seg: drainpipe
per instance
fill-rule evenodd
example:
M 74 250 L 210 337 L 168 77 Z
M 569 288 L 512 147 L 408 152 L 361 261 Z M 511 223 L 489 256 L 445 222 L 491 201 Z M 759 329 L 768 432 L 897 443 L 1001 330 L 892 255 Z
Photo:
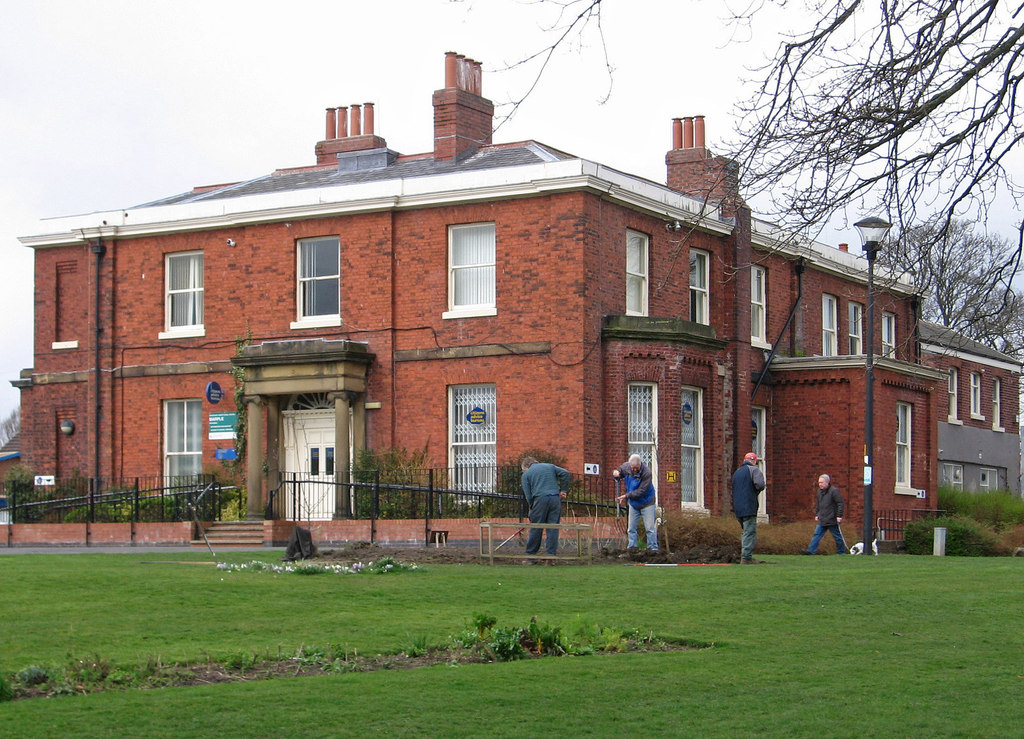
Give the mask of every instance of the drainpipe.
M 761 372 L 751 394 L 751 398 L 755 397 L 758 390 L 767 376 L 772 361 L 776 354 L 779 343 L 788 330 L 795 316 L 796 311 L 800 304 L 802 297 L 802 278 L 803 274 L 806 269 L 806 263 L 804 257 L 800 257 L 796 262 L 795 269 L 798 281 L 798 288 L 797 295 L 785 324 L 776 341 L 773 343 L 772 348 Z
M 94 349 L 94 411 L 92 432 L 94 449 L 93 470 L 93 478 L 98 479 L 100 475 L 100 458 L 101 448 L 100 441 L 101 399 L 101 371 L 100 366 L 101 356 L 100 341 L 103 331 L 100 315 L 102 291 L 101 284 L 101 273 L 102 261 L 107 249 L 101 239 L 91 245 L 91 252 L 96 256 L 95 269 L 95 304 L 94 308 L 95 324 Z

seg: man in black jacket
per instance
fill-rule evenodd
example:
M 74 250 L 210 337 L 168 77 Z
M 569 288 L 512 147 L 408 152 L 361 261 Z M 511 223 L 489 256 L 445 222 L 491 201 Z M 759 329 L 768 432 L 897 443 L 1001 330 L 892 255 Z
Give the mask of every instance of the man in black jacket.
M 819 477 L 816 501 L 816 512 L 815 519 L 817 523 L 815 531 L 809 546 L 801 553 L 809 555 L 817 553 L 818 546 L 826 531 L 830 532 L 835 540 L 837 554 L 846 554 L 848 550 L 839 525 L 842 520 L 844 509 L 843 499 L 838 489 L 831 484 L 830 475 L 824 474 Z
M 766 488 L 765 478 L 760 468 L 756 466 L 757 454 L 749 451 L 745 456 L 742 464 L 733 475 L 732 482 L 733 510 L 742 527 L 741 548 L 741 563 L 748 564 L 753 562 L 752 556 L 756 543 L 758 493 Z

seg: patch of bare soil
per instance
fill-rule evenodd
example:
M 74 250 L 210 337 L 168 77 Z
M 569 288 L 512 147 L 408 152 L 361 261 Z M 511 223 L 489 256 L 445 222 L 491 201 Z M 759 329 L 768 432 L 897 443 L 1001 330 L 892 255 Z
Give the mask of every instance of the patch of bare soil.
M 490 663 L 500 661 L 486 648 L 452 646 L 430 648 L 421 653 L 365 656 L 355 653 L 340 655 L 317 653 L 298 656 L 273 658 L 252 656 L 252 663 L 243 667 L 210 662 L 190 665 L 149 666 L 143 673 L 132 675 L 123 672 L 117 678 L 97 663 L 98 672 L 89 682 L 69 682 L 62 680 L 35 685 L 17 686 L 14 691 L 13 700 L 88 694 L 114 690 L 140 690 L 225 683 L 375 671 L 410 669 L 441 664 L 453 665 Z M 614 652 L 649 652 L 686 651 L 707 646 L 683 643 L 647 640 L 641 641 L 625 638 Z M 519 659 L 534 659 L 544 657 L 541 645 L 524 632 L 519 639 L 524 652 Z
M 489 564 L 487 556 L 481 556 L 476 548 L 455 546 L 439 547 L 389 547 L 367 542 L 356 542 L 339 549 L 327 549 L 319 551 L 313 561 L 319 560 L 347 564 L 371 561 L 387 555 L 400 562 L 421 564 Z M 643 549 L 630 549 L 605 546 L 596 550 L 590 562 L 600 565 L 619 564 L 656 564 L 660 565 L 677 564 L 739 564 L 741 552 L 737 546 L 714 546 L 700 545 L 669 550 L 664 549 L 654 552 Z M 560 559 L 552 562 L 559 566 L 574 566 L 588 564 L 588 560 Z M 520 558 L 496 560 L 496 564 L 520 564 Z

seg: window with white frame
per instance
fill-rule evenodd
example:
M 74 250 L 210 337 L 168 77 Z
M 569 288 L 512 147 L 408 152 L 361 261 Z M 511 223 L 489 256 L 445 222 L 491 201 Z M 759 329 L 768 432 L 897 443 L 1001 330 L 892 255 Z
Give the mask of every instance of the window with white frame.
M 958 396 L 959 372 L 957 368 L 953 367 L 949 368 L 948 387 L 948 421 L 958 421 Z
M 751 436 L 752 440 L 751 449 L 758 457 L 757 466 L 765 473 L 766 435 L 766 421 L 767 415 L 765 407 L 752 406 L 752 419 Z M 762 496 L 758 496 L 758 516 L 767 516 L 767 492 Z
M 298 320 L 292 327 L 299 327 L 303 325 L 340 325 L 340 239 L 336 237 L 318 237 L 299 240 L 297 244 L 297 310 Z
M 165 255 L 165 282 L 166 286 L 165 333 L 170 336 L 193 335 L 202 335 L 204 327 L 204 278 L 203 274 L 204 258 L 203 252 L 185 252 Z
M 710 259 L 708 252 L 696 250 L 690 250 L 690 321 L 706 325 L 710 325 L 709 308 L 709 285 L 710 275 L 709 271 Z
M 882 356 L 887 357 L 894 357 L 896 345 L 896 318 L 895 314 L 883 311 L 881 325 L 881 342 Z
M 648 464 L 654 475 L 656 468 L 657 456 L 656 452 L 657 432 L 657 385 L 653 383 L 629 383 L 627 390 L 627 438 L 629 455 L 638 454 L 644 462 Z
M 1003 427 L 1001 423 L 1001 381 L 998 377 L 993 379 L 992 398 L 992 429 L 996 431 L 1004 431 Z
M 834 356 L 838 354 L 837 328 L 837 307 L 838 301 L 836 297 L 828 294 L 822 294 L 822 345 L 821 352 L 822 356 Z
M 941 468 L 941 479 L 940 484 L 960 490 L 963 490 L 963 467 L 961 464 L 947 463 L 942 463 Z
M 997 470 L 990 468 L 979 468 L 979 490 L 984 491 L 994 490 L 998 485 L 998 475 Z
M 475 492 L 490 492 L 494 490 L 497 466 L 496 441 L 496 386 L 491 384 L 449 386 L 449 457 L 457 489 Z
M 849 354 L 854 355 L 858 355 L 864 353 L 863 339 L 863 307 L 859 303 L 853 302 L 848 303 L 848 325 L 849 347 Z
M 702 389 L 684 386 L 681 391 L 681 457 L 680 468 L 681 502 L 684 507 L 704 508 L 703 484 L 703 404 Z
M 895 458 L 896 484 L 897 488 L 911 488 L 912 421 L 912 406 L 907 403 L 897 403 L 896 453 Z
M 165 475 L 175 477 L 201 474 L 202 465 L 202 401 L 197 399 L 167 400 L 164 404 L 164 423 Z
M 496 247 L 494 222 L 448 226 L 449 242 L 449 310 L 443 317 L 482 316 L 496 314 Z
M 627 229 L 626 236 L 626 315 L 644 316 L 648 315 L 648 262 L 649 240 L 647 235 Z
M 972 372 L 970 375 L 970 414 L 973 419 L 983 419 L 982 410 L 982 378 L 980 373 Z
M 767 345 L 766 322 L 766 270 L 762 267 L 754 265 L 751 269 L 751 343 Z

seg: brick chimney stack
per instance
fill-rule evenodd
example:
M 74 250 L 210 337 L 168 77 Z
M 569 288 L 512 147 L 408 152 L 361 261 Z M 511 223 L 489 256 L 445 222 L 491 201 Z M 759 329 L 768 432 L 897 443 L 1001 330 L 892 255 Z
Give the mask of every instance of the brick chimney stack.
M 739 196 L 739 166 L 735 161 L 712 154 L 705 144 L 705 127 L 704 116 L 673 119 L 672 132 L 673 141 L 672 148 L 666 156 L 668 186 L 685 194 L 723 207 L 723 214 L 733 215 L 742 202 Z
M 445 87 L 434 92 L 433 98 L 434 114 L 434 159 L 440 161 L 456 160 L 473 153 L 482 146 L 489 146 L 492 142 L 493 115 L 494 105 L 482 96 L 482 76 L 481 63 L 454 52 L 447 52 L 445 59 Z
M 326 109 L 326 129 L 325 140 L 318 142 L 315 148 L 318 165 L 337 165 L 339 153 L 380 149 L 386 148 L 386 140 L 374 134 L 374 103 L 361 104 Z

